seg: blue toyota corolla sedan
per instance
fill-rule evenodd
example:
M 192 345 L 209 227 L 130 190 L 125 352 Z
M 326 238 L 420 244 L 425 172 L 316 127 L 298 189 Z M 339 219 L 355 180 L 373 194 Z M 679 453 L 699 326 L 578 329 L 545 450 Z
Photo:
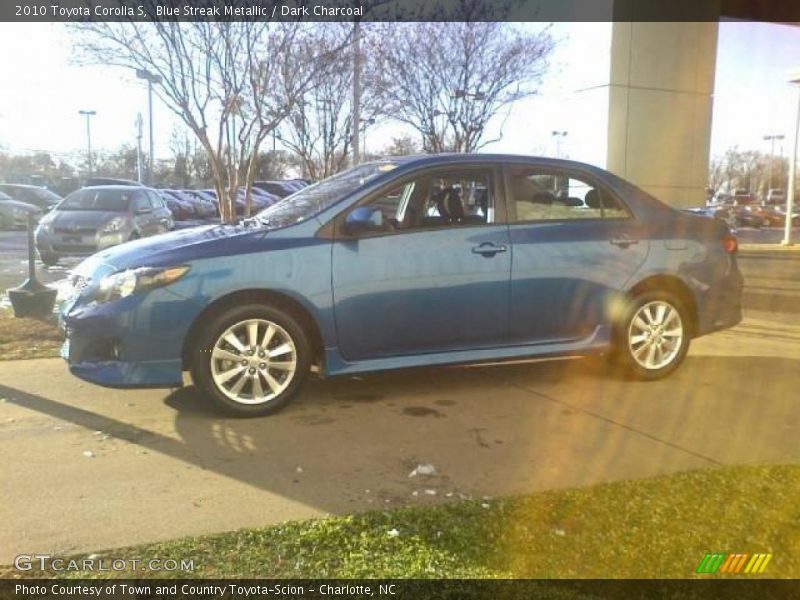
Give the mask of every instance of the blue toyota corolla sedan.
M 206 226 L 127 243 L 101 252 L 85 260 L 73 274 L 74 294 L 61 310 L 67 340 L 62 351 L 73 374 L 88 381 L 110 387 L 180 387 L 183 371 L 190 371 L 195 384 L 223 410 L 238 416 L 264 415 L 280 409 L 296 395 L 314 365 L 327 376 L 411 367 L 604 352 L 638 379 L 658 379 L 679 366 L 693 338 L 740 322 L 742 279 L 736 263 L 737 241 L 721 221 L 674 210 L 631 184 L 603 170 L 570 161 L 499 155 L 433 155 L 382 160 L 358 166 L 297 192 L 238 225 Z

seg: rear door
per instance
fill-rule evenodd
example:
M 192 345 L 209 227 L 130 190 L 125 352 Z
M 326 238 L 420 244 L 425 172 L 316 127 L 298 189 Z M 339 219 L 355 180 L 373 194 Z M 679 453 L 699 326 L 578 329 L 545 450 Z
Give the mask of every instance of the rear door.
M 385 231 L 352 237 L 342 233 L 341 225 L 349 211 L 337 218 L 335 240 L 332 247 L 334 310 L 340 352 L 349 360 L 498 346 L 506 343 L 508 328 L 510 252 L 508 231 L 496 185 L 501 173 L 498 168 L 459 169 L 428 171 L 389 186 L 361 204 L 381 207 L 386 225 Z
M 635 273 L 647 257 L 649 246 L 632 214 L 618 196 L 596 179 L 584 173 L 536 166 L 519 165 L 506 168 L 510 238 L 513 264 L 511 278 L 510 341 L 517 343 L 532 343 L 575 340 L 590 336 L 598 325 L 607 323 L 617 293 Z

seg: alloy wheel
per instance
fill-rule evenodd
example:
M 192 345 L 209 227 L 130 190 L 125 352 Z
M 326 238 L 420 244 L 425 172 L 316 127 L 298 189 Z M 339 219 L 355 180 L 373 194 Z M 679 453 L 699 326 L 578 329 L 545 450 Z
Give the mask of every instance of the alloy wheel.
M 669 365 L 677 357 L 680 352 L 685 333 L 679 311 L 670 303 L 660 300 L 655 300 L 642 305 L 635 313 L 628 328 L 628 344 L 633 359 L 642 367 L 649 370 L 659 370 Z
M 235 402 L 249 405 L 266 403 L 280 395 L 291 383 L 297 370 L 297 351 L 294 341 L 284 328 L 274 322 L 263 319 L 248 319 L 237 323 L 228 328 L 218 337 L 211 352 L 211 373 L 214 384 L 222 394 Z

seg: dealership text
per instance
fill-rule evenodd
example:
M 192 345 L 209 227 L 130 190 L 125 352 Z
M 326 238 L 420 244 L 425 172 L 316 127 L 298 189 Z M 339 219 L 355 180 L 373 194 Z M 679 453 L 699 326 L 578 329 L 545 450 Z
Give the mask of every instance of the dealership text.
M 75 584 L 61 583 L 45 585 L 40 584 L 32 585 L 19 583 L 15 585 L 15 594 L 32 595 L 44 595 L 48 593 L 55 596 L 96 596 L 116 594 L 125 595 L 173 595 L 178 593 L 189 595 L 223 596 L 227 594 L 233 597 L 264 596 L 292 596 L 303 595 L 307 592 L 316 593 L 323 596 L 356 595 L 360 596 L 393 595 L 397 594 L 397 586 L 393 584 L 380 584 L 375 587 L 357 584 L 336 585 L 332 584 L 322 584 L 317 587 L 309 587 L 286 583 L 250 585 L 229 584 L 225 585 L 189 584 L 154 585 L 122 583 L 88 584 Z

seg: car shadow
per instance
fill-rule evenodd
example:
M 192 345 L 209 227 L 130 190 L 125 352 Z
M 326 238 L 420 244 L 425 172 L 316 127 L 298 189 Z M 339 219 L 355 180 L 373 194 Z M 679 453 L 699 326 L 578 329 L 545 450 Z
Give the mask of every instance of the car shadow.
M 257 419 L 222 418 L 193 385 L 174 390 L 163 401 L 174 413 L 176 437 L 1 385 L 0 393 L 18 405 L 118 438 L 223 476 L 324 511 L 334 513 L 412 503 L 430 503 L 459 497 L 521 493 L 546 489 L 583 486 L 606 481 L 649 477 L 685 470 L 751 462 L 798 462 L 800 452 L 795 442 L 800 420 L 791 398 L 800 384 L 800 366 L 794 358 L 691 356 L 673 376 L 658 382 L 630 382 L 608 371 L 602 358 L 480 366 L 418 369 L 365 376 L 311 381 L 295 402 L 276 415 Z M 429 477 L 408 477 L 416 465 L 434 463 L 437 473 Z

